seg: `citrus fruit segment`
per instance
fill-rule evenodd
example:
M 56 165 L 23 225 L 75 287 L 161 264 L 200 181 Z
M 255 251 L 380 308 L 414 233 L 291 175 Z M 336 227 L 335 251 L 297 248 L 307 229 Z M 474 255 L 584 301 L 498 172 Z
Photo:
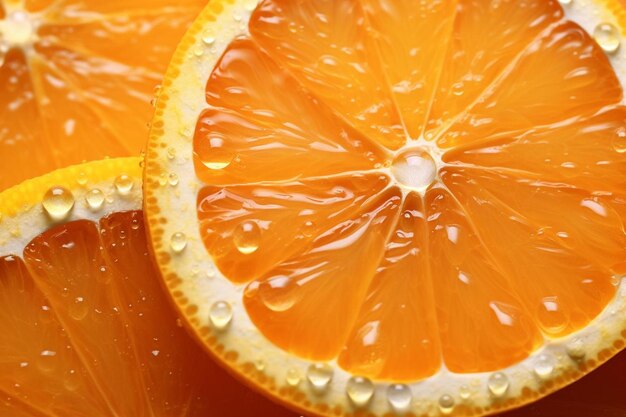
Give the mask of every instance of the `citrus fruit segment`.
M 67 168 L 27 182 L 0 193 L 0 331 L 2 335 L 0 342 L 0 415 L 37 417 L 62 415 L 83 416 L 197 416 L 215 413 L 226 416 L 240 415 L 246 408 L 232 403 L 233 399 L 243 397 L 257 405 L 261 411 L 273 415 L 289 415 L 286 411 L 249 392 L 217 367 L 187 334 L 164 294 L 150 258 L 141 208 L 140 170 L 138 158 L 108 160 Z
M 566 385 L 601 364 L 623 347 L 624 271 L 626 257 L 622 134 L 626 127 L 622 104 L 626 68 L 620 58 L 592 29 L 606 21 L 620 23 L 615 3 L 577 2 L 564 8 L 556 1 L 445 1 L 441 2 L 329 1 L 241 1 L 210 3 L 183 40 L 170 66 L 157 107 L 146 160 L 145 187 L 148 225 L 157 262 L 174 299 L 202 342 L 235 372 L 288 405 L 318 415 L 410 413 L 414 415 L 480 415 L 521 405 Z
M 0 9 L 0 161 L 5 170 L 0 181 L 0 190 L 28 178 L 71 164 L 105 157 L 137 155 L 143 146 L 152 109 L 150 103 L 176 42 L 206 2 L 199 0 L 182 0 L 173 5 L 165 0 L 145 0 L 129 2 L 110 1 L 105 3 L 91 0 L 30 1 L 26 0 L 0 0 Z

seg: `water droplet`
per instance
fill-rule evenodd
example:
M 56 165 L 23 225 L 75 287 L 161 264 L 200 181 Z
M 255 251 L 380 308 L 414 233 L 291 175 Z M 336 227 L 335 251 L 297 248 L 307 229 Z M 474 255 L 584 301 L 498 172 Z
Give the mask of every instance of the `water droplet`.
M 301 377 L 300 373 L 297 369 L 293 368 L 290 368 L 287 372 L 286 376 L 286 380 L 287 384 L 293 387 L 297 386 L 299 385 L 301 381 Z
M 464 84 L 461 82 L 457 82 L 452 85 L 452 92 L 455 96 L 459 96 L 463 95 L 464 91 Z
M 305 237 L 309 237 L 313 236 L 315 228 L 315 223 L 309 220 L 304 223 L 302 229 L 302 233 Z
M 51 372 L 55 370 L 58 364 L 56 358 L 57 352 L 50 350 L 42 350 L 37 360 L 37 365 L 39 369 L 43 372 Z
M 560 4 L 564 5 L 568 5 L 572 4 L 573 0 L 558 0 Z
M 349 398 L 353 404 L 357 407 L 363 407 L 367 405 L 373 397 L 374 393 L 374 385 L 369 379 L 361 377 L 356 376 L 349 379 L 346 386 L 346 392 Z
M 225 168 L 231 164 L 235 156 L 232 150 L 228 149 L 223 139 L 219 137 L 213 137 L 208 139 L 209 151 L 208 149 L 206 157 L 202 157 L 202 163 L 208 168 L 214 170 L 220 170 Z
M 586 351 L 584 343 L 582 339 L 578 338 L 574 338 L 566 344 L 566 351 L 569 356 L 574 360 L 579 360 L 583 359 L 586 355 Z
M 492 374 L 489 378 L 487 383 L 489 391 L 496 397 L 500 397 L 504 396 L 507 391 L 509 387 L 509 382 L 507 377 L 502 373 L 499 372 Z
M 312 387 L 316 391 L 323 391 L 327 389 L 332 379 L 333 375 L 333 369 L 329 365 L 325 364 L 311 364 L 307 371 L 307 378 Z
M 132 189 L 134 184 L 133 183 L 132 179 L 127 175 L 126 174 L 122 174 L 115 179 L 114 184 L 117 191 L 122 195 L 128 195 Z
M 176 152 L 175 148 L 170 147 L 167 151 L 167 155 L 168 159 L 172 160 L 175 159 L 176 156 Z
M 74 205 L 74 198 L 71 192 L 67 189 L 63 187 L 52 187 L 44 195 L 42 203 L 44 209 L 53 220 L 60 220 L 64 219 L 68 216 Z
M 204 48 L 200 46 L 199 46 L 194 49 L 194 55 L 197 57 L 201 57 L 204 53 Z
M 217 301 L 210 307 L 209 316 L 210 321 L 214 328 L 220 331 L 224 330 L 229 326 L 231 322 L 233 317 L 233 313 L 232 308 L 230 304 L 224 301 Z
M 207 45 L 210 46 L 214 44 L 216 40 L 216 39 L 215 35 L 213 31 L 208 30 L 206 31 L 205 31 L 202 37 L 202 41 Z
M 616 152 L 621 153 L 625 153 L 626 151 L 626 129 L 625 127 L 621 127 L 617 129 L 613 138 L 613 146 Z
M 462 385 L 459 389 L 459 395 L 461 398 L 465 400 L 470 398 L 471 394 L 471 392 L 470 388 L 466 385 Z
M 435 180 L 437 176 L 437 167 L 435 162 L 429 152 L 420 147 L 413 147 L 402 151 L 395 156 L 392 163 L 391 170 L 395 180 L 401 185 L 410 189 L 422 192 L 426 190 Z
M 80 172 L 77 176 L 76 182 L 80 185 L 83 185 L 87 184 L 88 180 L 87 176 L 84 172 Z
M 613 24 L 604 22 L 596 26 L 593 32 L 593 36 L 596 41 L 604 51 L 610 54 L 616 52 L 620 45 L 620 36 L 619 31 Z
M 40 322 L 44 323 L 48 323 L 52 322 L 53 318 L 52 312 L 50 307 L 46 305 L 42 305 L 40 309 L 39 308 L 38 317 Z
M 173 252 L 178 253 L 180 253 L 186 248 L 187 244 L 187 238 L 185 234 L 181 232 L 177 232 L 173 234 L 172 235 L 170 239 L 170 246 Z
M 159 175 L 158 182 L 160 186 L 164 186 L 167 184 L 168 180 L 167 176 L 165 172 L 163 172 Z
M 537 358 L 534 368 L 534 371 L 537 376 L 542 379 L 547 379 L 552 373 L 554 369 L 554 363 L 553 358 L 547 355 L 543 354 Z
M 99 189 L 92 189 L 87 192 L 85 196 L 85 200 L 89 208 L 93 210 L 98 210 L 102 208 L 104 204 L 105 200 L 105 196 L 103 192 Z
M 84 299 L 83 297 L 76 297 L 69 307 L 69 314 L 73 319 L 78 320 L 82 320 L 87 316 L 89 309 L 88 303 Z
M 445 394 L 440 397 L 438 402 L 439 408 L 442 414 L 446 415 L 450 414 L 453 411 L 455 404 L 453 397 L 447 394 Z
M 135 219 L 137 218 L 133 219 L 132 218 L 131 225 L 131 229 L 136 230 L 138 230 L 140 226 L 140 224 L 139 219 Z
M 538 309 L 537 317 L 542 328 L 547 334 L 558 334 L 565 329 L 569 321 L 567 314 L 563 310 L 562 306 L 558 298 L 559 297 L 551 296 L 543 299 Z
M 66 372 L 63 380 L 63 384 L 65 388 L 69 391 L 73 391 L 77 390 L 80 386 L 80 382 L 79 373 L 72 369 L 67 372 Z
M 412 394 L 411 390 L 407 385 L 401 384 L 392 384 L 387 389 L 387 399 L 392 409 L 396 412 L 406 412 L 410 408 L 412 400 Z
M 253 253 L 258 249 L 261 237 L 261 231 L 257 223 L 253 221 L 245 221 L 236 228 L 233 234 L 233 241 L 238 251 L 245 255 Z
M 265 360 L 259 359 L 255 361 L 254 360 L 254 365 L 257 371 L 262 372 L 265 368 L 266 365 L 264 361 Z
M 177 174 L 171 172 L 168 178 L 168 181 L 171 186 L 177 186 L 179 182 L 179 180 Z

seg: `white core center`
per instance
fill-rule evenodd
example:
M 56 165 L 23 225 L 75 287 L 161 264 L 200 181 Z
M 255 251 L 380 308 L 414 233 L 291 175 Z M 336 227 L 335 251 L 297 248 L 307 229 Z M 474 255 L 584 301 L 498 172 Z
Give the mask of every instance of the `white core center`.
M 423 191 L 431 185 L 435 180 L 437 176 L 437 168 L 435 162 L 428 152 L 421 148 L 410 148 L 399 153 L 394 159 L 391 166 L 391 171 L 397 182 L 408 188 L 419 191 Z
M 35 25 L 28 13 L 18 10 L 10 13 L 2 20 L 0 20 L 0 45 L 4 44 L 5 49 L 18 48 L 23 48 L 32 45 L 33 42 L 36 35 Z

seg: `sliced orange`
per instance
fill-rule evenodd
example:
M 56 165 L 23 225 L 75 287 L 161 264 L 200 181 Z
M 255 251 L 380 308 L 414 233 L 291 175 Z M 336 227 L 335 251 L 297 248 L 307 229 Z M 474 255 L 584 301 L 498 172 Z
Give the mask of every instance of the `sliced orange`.
M 79 416 L 102 417 L 106 416 L 195 417 L 214 415 L 235 417 L 245 414 L 252 406 L 263 415 L 288 416 L 288 412 L 243 387 L 213 363 L 186 332 L 165 295 L 149 256 L 142 215 L 139 158 L 108 160 L 70 167 L 24 183 L 0 193 L 0 377 L 0 415 L 26 417 Z
M 118 156 L 136 156 L 142 150 L 148 130 L 146 126 L 152 113 L 151 101 L 176 44 L 193 19 L 205 4 L 206 0 L 182 0 L 174 2 L 163 0 L 104 1 L 92 0 L 0 0 L 0 161 L 3 171 L 0 181 L 0 191 L 23 180 L 54 169 L 83 161 Z
M 626 109 L 622 106 L 626 67 L 621 42 L 626 16 L 620 4 L 610 1 L 560 3 L 542 0 L 352 1 L 235 1 L 210 2 L 179 46 L 163 84 L 148 148 L 145 179 L 146 213 L 157 262 L 173 297 L 200 340 L 233 371 L 290 406 L 316 415 L 385 415 L 391 412 L 418 415 L 480 415 L 519 406 L 568 384 L 600 365 L 623 347 L 626 335 L 624 275 L 626 271 Z

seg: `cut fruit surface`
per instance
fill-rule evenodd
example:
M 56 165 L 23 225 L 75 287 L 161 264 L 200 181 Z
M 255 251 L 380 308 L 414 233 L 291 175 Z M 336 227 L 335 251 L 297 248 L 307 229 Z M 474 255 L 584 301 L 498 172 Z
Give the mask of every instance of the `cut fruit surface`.
M 216 366 L 187 333 L 164 293 L 150 257 L 141 209 L 139 158 L 109 160 L 71 167 L 24 183 L 0 193 L 0 335 L 0 414 L 4 416 L 36 417 L 53 416 L 180 416 L 197 417 L 215 414 L 234 417 L 242 414 L 252 405 L 266 415 L 289 416 L 288 412 L 246 389 Z
M 202 0 L 182 0 L 174 3 L 163 0 L 141 0 L 129 2 L 85 0 L 0 0 L 0 126 L 0 162 L 4 168 L 0 180 L 0 191 L 23 180 L 63 166 L 106 157 L 138 155 L 143 147 L 147 133 L 146 127 L 153 110 L 150 104 L 177 41 L 206 2 Z
M 416 415 L 477 415 L 517 406 L 562 387 L 607 360 L 623 346 L 626 258 L 625 109 L 622 104 L 626 73 L 622 50 L 614 51 L 592 30 L 606 21 L 621 25 L 624 13 L 620 5 L 601 1 L 563 6 L 555 1 L 323 1 L 216 2 L 208 6 L 181 44 L 169 70 L 155 118 L 146 161 L 146 210 L 156 258 L 172 295 L 200 339 L 214 352 L 221 348 L 238 356 L 229 366 L 286 403 L 319 415 L 348 414 L 361 407 L 376 415 L 411 411 Z M 225 324 L 214 316 L 226 307 L 233 318 Z M 187 244 L 178 248 L 170 244 L 182 234 Z M 205 51 L 194 58 L 189 51 Z

